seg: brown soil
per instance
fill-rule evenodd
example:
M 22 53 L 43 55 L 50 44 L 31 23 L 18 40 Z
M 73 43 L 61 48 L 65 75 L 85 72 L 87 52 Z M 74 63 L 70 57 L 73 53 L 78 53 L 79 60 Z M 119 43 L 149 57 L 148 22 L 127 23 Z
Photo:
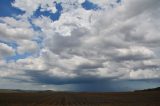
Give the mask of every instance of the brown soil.
M 28 93 L 0 93 L 0 106 L 160 106 L 160 91 L 152 91 L 146 92 L 142 91 L 144 92 L 117 93 L 81 93 L 53 92 L 46 92 Z

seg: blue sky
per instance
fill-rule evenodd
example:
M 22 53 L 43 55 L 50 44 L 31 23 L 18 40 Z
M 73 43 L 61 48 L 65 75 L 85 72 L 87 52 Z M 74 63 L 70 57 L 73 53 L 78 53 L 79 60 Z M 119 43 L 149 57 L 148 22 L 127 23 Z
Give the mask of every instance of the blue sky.
M 13 7 L 12 7 L 11 3 L 15 1 L 13 0 L 1 0 L 0 7 L 1 11 L 0 16 L 3 17 L 10 16 L 15 17 L 13 16 L 19 15 L 24 13 L 25 12 L 20 10 L 20 9 Z
M 9 0 L 1 0 L 0 3 L 0 81 L 0 88 L 13 89 L 37 89 L 41 90 L 46 89 L 68 91 L 101 91 L 99 92 L 108 91 L 129 91 L 139 89 L 151 88 L 160 86 L 160 57 L 158 51 L 160 51 L 159 45 L 160 37 L 158 34 L 160 30 L 160 22 L 158 13 L 160 12 L 159 1 L 143 0 L 141 2 L 138 0 L 90 0 L 62 0 L 57 3 L 55 0 Z

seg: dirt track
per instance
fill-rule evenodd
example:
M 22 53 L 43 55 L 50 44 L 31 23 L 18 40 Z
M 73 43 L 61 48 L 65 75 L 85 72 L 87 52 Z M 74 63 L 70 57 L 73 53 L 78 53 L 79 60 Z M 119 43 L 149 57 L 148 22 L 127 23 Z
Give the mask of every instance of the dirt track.
M 54 92 L 28 93 L 0 93 L 0 106 L 160 106 L 160 92 L 158 91 L 152 91 L 150 92 L 144 92 L 126 93 L 74 93 Z

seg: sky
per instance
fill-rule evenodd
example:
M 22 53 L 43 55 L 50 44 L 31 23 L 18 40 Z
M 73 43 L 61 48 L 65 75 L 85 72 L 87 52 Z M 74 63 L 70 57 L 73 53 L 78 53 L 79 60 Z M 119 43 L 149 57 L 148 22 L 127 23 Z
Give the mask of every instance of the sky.
M 13 89 L 36 90 L 74 91 L 101 92 L 108 92 L 131 91 L 141 89 L 153 88 L 160 86 L 160 13 L 160 0 L 0 0 L 0 89 Z

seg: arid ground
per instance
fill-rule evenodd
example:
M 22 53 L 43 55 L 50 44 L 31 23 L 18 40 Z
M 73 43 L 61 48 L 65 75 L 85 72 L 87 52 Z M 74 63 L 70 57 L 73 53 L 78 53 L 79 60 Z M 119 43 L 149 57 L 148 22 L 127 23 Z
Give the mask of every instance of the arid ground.
M 50 91 L 46 92 L 36 92 L 28 93 L 24 92 L 14 93 L 0 93 L 0 106 L 160 106 L 160 91 L 144 91 L 120 93 L 83 93 L 65 92 L 53 92 Z

